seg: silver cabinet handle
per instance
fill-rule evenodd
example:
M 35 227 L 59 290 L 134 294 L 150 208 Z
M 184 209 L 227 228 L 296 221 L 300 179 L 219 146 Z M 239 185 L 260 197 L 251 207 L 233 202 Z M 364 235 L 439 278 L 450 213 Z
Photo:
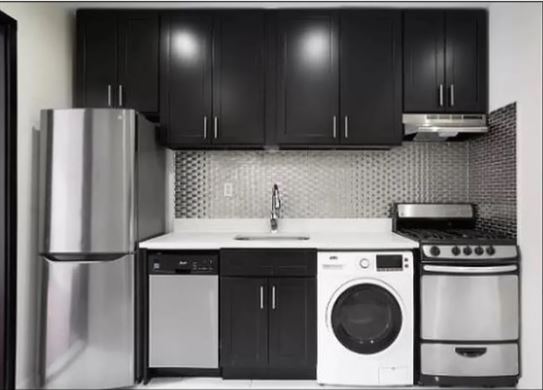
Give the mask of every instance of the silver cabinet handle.
M 108 107 L 111 107 L 112 105 L 112 87 L 109 83 L 107 86 L 107 101 Z
M 276 306 L 276 301 L 275 290 L 275 286 L 272 286 L 272 309 L 275 310 Z
M 207 137 L 207 116 L 204 116 L 203 119 L 203 138 L 206 139 Z
M 451 84 L 450 87 L 450 106 L 453 107 L 454 107 L 455 103 L 455 97 L 454 88 L 454 84 Z
M 349 119 L 347 115 L 346 114 L 344 121 L 344 135 L 346 139 L 348 138 L 349 134 L 349 126 L 348 121 Z
M 263 310 L 264 308 L 264 287 L 262 286 L 260 286 L 260 309 Z
M 214 118 L 214 138 L 217 139 L 218 137 L 218 119 L 216 115 Z
M 333 119 L 333 138 L 335 139 L 337 136 L 337 118 L 334 114 Z
M 123 107 L 123 87 L 124 86 L 120 85 L 118 87 L 118 92 L 119 96 L 118 97 L 118 101 L 119 107 Z
M 444 95 L 443 84 L 440 84 L 439 87 L 439 104 L 442 108 L 444 104 Z

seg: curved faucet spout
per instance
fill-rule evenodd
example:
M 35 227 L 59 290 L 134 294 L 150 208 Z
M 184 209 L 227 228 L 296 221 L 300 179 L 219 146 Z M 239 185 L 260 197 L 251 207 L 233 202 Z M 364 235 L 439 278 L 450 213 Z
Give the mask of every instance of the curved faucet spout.
M 281 203 L 279 189 L 277 184 L 274 184 L 272 190 L 272 203 L 271 212 L 270 225 L 272 233 L 277 232 L 278 226 L 278 220 L 280 216 Z

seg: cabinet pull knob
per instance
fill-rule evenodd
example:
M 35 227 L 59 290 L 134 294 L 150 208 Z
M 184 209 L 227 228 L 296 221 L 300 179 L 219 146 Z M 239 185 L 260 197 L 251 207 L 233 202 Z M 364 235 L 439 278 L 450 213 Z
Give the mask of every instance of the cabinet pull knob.
M 451 84 L 450 87 L 450 106 L 453 107 L 454 107 L 455 103 L 455 99 L 454 84 Z
M 108 107 L 111 107 L 112 105 L 112 87 L 109 83 L 107 86 L 107 101 Z
M 218 119 L 216 115 L 214 118 L 214 138 L 217 139 L 218 137 Z
M 264 308 L 264 287 L 262 286 L 260 286 L 260 309 L 263 310 Z
M 203 119 L 203 138 L 206 139 L 207 137 L 207 116 L 204 116 Z
M 439 87 L 439 103 L 440 107 L 443 107 L 444 103 L 444 95 L 443 84 L 440 84 Z
M 348 120 L 349 122 L 349 118 L 346 114 L 344 121 L 344 135 L 346 139 L 348 138 L 349 134 L 349 125 Z
M 120 85 L 118 87 L 118 95 L 119 93 L 118 99 L 119 107 L 123 107 L 123 87 L 124 86 Z
M 272 286 L 272 309 L 275 310 L 276 308 L 276 299 L 275 290 L 276 290 L 275 286 Z
M 335 139 L 337 136 L 337 118 L 334 114 L 333 119 L 333 138 Z

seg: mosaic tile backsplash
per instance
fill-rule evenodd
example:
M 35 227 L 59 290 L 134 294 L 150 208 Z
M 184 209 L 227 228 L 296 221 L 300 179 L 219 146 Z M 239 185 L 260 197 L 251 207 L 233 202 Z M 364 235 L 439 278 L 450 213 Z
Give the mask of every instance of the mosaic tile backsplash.
M 489 116 L 489 134 L 469 141 L 468 163 L 469 171 L 469 201 L 478 204 L 478 217 L 479 228 L 494 233 L 503 234 L 512 238 L 516 237 L 516 210 L 517 206 L 516 191 L 516 104 L 513 103 L 492 112 Z
M 466 200 L 468 184 L 468 145 L 464 143 L 410 143 L 385 151 L 193 151 L 176 153 L 176 167 L 175 210 L 177 218 L 187 217 L 191 218 L 268 217 L 271 206 L 271 190 L 274 183 L 278 183 L 282 201 L 282 216 L 294 218 L 345 217 L 388 217 L 393 202 L 453 202 Z M 227 182 L 232 184 L 233 192 L 231 197 L 224 197 L 224 186 Z
M 514 104 L 491 113 L 489 117 L 490 131 L 487 135 L 465 142 L 423 143 L 409 142 L 387 151 L 179 151 L 175 153 L 175 217 L 180 218 L 264 218 L 269 216 L 271 205 L 271 190 L 274 183 L 278 184 L 281 193 L 283 217 L 298 218 L 334 217 L 338 218 L 389 217 L 393 202 L 474 202 L 480 204 L 481 228 L 500 231 L 514 237 L 516 233 L 515 108 Z M 225 185 L 232 185 L 232 196 L 225 196 Z

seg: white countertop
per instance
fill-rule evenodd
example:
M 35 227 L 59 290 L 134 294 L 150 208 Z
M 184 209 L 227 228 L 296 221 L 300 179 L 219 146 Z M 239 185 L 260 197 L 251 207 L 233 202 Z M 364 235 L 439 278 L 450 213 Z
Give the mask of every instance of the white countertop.
M 175 221 L 174 232 L 144 241 L 139 244 L 140 248 L 160 250 L 192 250 L 196 249 L 213 250 L 224 248 L 313 248 L 321 250 L 363 250 L 410 249 L 418 247 L 418 242 L 403 237 L 392 232 L 390 219 L 279 219 L 279 226 L 278 235 L 309 235 L 309 240 L 256 240 L 252 241 L 240 240 L 235 240 L 235 236 L 240 235 L 264 234 L 269 233 L 269 220 L 265 219 L 184 219 Z

